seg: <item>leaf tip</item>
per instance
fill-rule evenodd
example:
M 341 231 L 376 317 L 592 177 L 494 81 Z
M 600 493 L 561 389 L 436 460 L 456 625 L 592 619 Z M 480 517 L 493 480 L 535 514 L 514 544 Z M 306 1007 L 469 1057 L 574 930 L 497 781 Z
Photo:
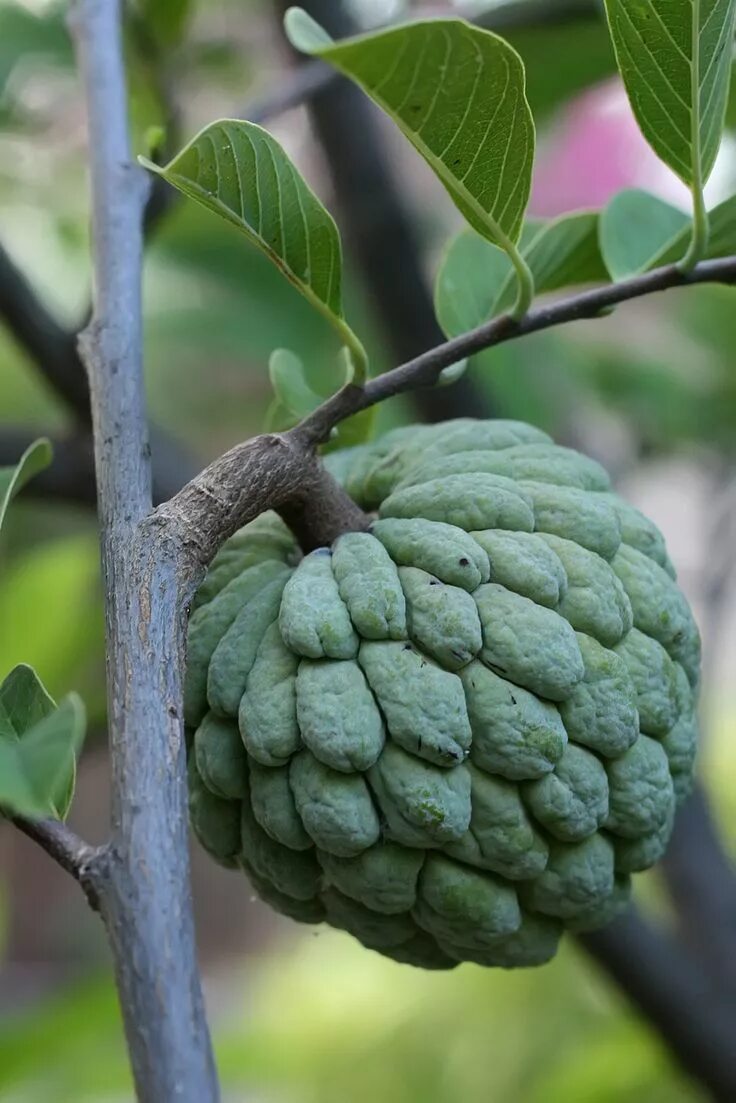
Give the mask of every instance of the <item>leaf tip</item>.
M 301 52 L 309 54 L 317 54 L 323 49 L 332 45 L 334 41 L 325 29 L 318 24 L 304 9 L 295 6 L 287 9 L 284 18 L 284 30 L 287 38 L 293 47 Z

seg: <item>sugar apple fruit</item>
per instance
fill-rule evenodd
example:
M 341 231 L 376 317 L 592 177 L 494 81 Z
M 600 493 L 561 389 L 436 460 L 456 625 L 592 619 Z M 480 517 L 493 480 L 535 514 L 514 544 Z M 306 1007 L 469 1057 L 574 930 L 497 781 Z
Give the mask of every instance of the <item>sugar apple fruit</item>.
M 188 732 L 191 821 L 199 840 L 220 864 L 245 870 L 256 890 L 273 908 L 302 922 L 329 922 L 393 959 L 429 968 L 450 968 L 462 960 L 507 967 L 541 964 L 554 956 L 561 933 L 604 926 L 628 901 L 631 874 L 657 862 L 668 843 L 676 805 L 690 790 L 696 739 L 695 704 L 699 672 L 699 635 L 656 526 L 613 493 L 604 468 L 525 423 L 465 420 L 393 431 L 375 443 L 331 455 L 327 463 L 355 501 L 375 516 L 370 532 L 351 532 L 304 556 L 280 518 L 266 513 L 226 542 L 195 599 L 189 632 L 185 711 Z

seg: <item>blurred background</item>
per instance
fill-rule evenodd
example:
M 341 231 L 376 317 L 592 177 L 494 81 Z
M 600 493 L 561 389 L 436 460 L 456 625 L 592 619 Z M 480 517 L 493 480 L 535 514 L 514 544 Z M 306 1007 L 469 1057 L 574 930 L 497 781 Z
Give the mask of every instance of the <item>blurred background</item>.
M 298 927 L 258 904 L 244 878 L 221 870 L 195 849 L 194 890 L 201 960 L 225 1097 L 231 1101 L 439 1103 L 693 1102 L 710 1096 L 680 1071 L 656 1029 L 572 942 L 549 967 L 511 974 L 465 965 L 448 974 L 428 974 L 381 959 L 338 933 Z M 0 548 L 0 678 L 19 660 L 32 663 L 55 696 L 77 688 L 85 698 L 91 723 L 70 822 L 89 841 L 104 840 L 108 813 L 101 600 L 95 518 L 91 505 L 84 394 L 71 336 L 86 318 L 90 289 L 85 117 L 63 9 L 55 0 L 0 0 L 0 464 L 17 458 L 23 442 L 43 432 L 57 439 L 58 468 L 15 505 Z M 736 389 L 734 292 L 705 286 L 627 304 L 611 317 L 525 338 L 481 355 L 456 386 L 384 404 L 378 427 L 464 414 L 528 419 L 606 463 L 622 492 L 660 524 L 703 633 L 705 649 L 700 777 L 724 846 L 736 857 Z M 127 43 L 134 150 L 147 153 L 152 127 L 163 126 L 169 152 L 215 117 L 231 116 L 266 121 L 338 220 L 346 244 L 348 312 L 378 372 L 440 341 L 430 291 L 443 248 L 460 218 L 420 158 L 358 92 L 293 58 L 280 32 L 279 0 L 139 0 L 128 5 Z M 326 325 L 240 236 L 207 212 L 162 190 L 152 201 L 145 275 L 146 373 L 160 491 L 164 496 L 224 448 L 262 429 L 271 399 L 266 360 L 273 347 L 288 346 L 306 361 L 314 389 L 326 395 L 339 384 L 336 341 Z M 0 824 L 0 1098 L 8 1103 L 118 1103 L 132 1097 L 104 933 L 73 882 L 18 832 Z M 304 6 L 337 34 L 421 14 L 462 13 L 507 36 L 524 57 L 540 141 L 531 212 L 544 216 L 602 204 L 622 186 L 642 186 L 685 208 L 688 196 L 641 140 L 620 86 L 600 6 L 585 0 L 506 0 L 502 3 L 318 0 Z M 641 910 L 669 930 L 680 922 L 661 871 L 638 877 Z M 712 204 L 736 190 L 736 133 L 729 132 L 708 190 Z M 736 96 L 728 124 L 736 128 Z

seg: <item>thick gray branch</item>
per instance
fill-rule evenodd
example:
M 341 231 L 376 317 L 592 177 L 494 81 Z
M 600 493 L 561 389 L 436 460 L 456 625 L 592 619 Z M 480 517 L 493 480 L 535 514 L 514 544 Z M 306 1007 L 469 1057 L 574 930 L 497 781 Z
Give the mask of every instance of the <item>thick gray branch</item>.
M 324 468 L 314 452 L 311 442 L 298 428 L 283 434 L 267 434 L 238 445 L 211 464 L 172 499 L 157 509 L 148 523 L 156 530 L 170 534 L 179 544 L 181 568 L 191 594 L 220 545 L 238 529 L 267 509 L 278 510 L 292 527 L 305 550 L 330 543 L 342 532 L 367 528 L 367 518 Z
M 180 1100 L 213 1103 L 218 1093 L 197 968 L 189 883 L 185 754 L 179 710 L 183 658 L 184 614 L 177 562 L 166 534 L 155 535 L 145 521 L 151 510 L 151 483 L 142 373 L 141 304 L 142 216 L 147 193 L 145 177 L 131 162 L 127 134 L 126 89 L 122 53 L 119 0 L 79 0 L 73 23 L 88 109 L 95 269 L 94 317 L 80 341 L 90 383 L 106 603 L 108 706 L 113 777 L 112 841 L 98 869 L 101 912 L 108 928 L 138 1098 L 146 1103 Z

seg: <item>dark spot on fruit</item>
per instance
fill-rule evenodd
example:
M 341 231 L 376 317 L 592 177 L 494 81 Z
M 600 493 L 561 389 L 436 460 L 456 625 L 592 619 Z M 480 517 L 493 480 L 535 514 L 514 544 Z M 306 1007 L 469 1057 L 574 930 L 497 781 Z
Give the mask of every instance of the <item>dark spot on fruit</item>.
M 469 560 L 465 557 L 461 557 L 459 560 L 459 565 L 463 567 L 465 567 L 469 565 Z
M 515 697 L 511 693 L 510 698 L 511 700 L 514 705 L 518 704 L 517 703 L 517 701 Z
M 411 651 L 412 650 L 412 646 L 410 643 L 406 643 L 408 644 L 405 644 L 403 649 Z

